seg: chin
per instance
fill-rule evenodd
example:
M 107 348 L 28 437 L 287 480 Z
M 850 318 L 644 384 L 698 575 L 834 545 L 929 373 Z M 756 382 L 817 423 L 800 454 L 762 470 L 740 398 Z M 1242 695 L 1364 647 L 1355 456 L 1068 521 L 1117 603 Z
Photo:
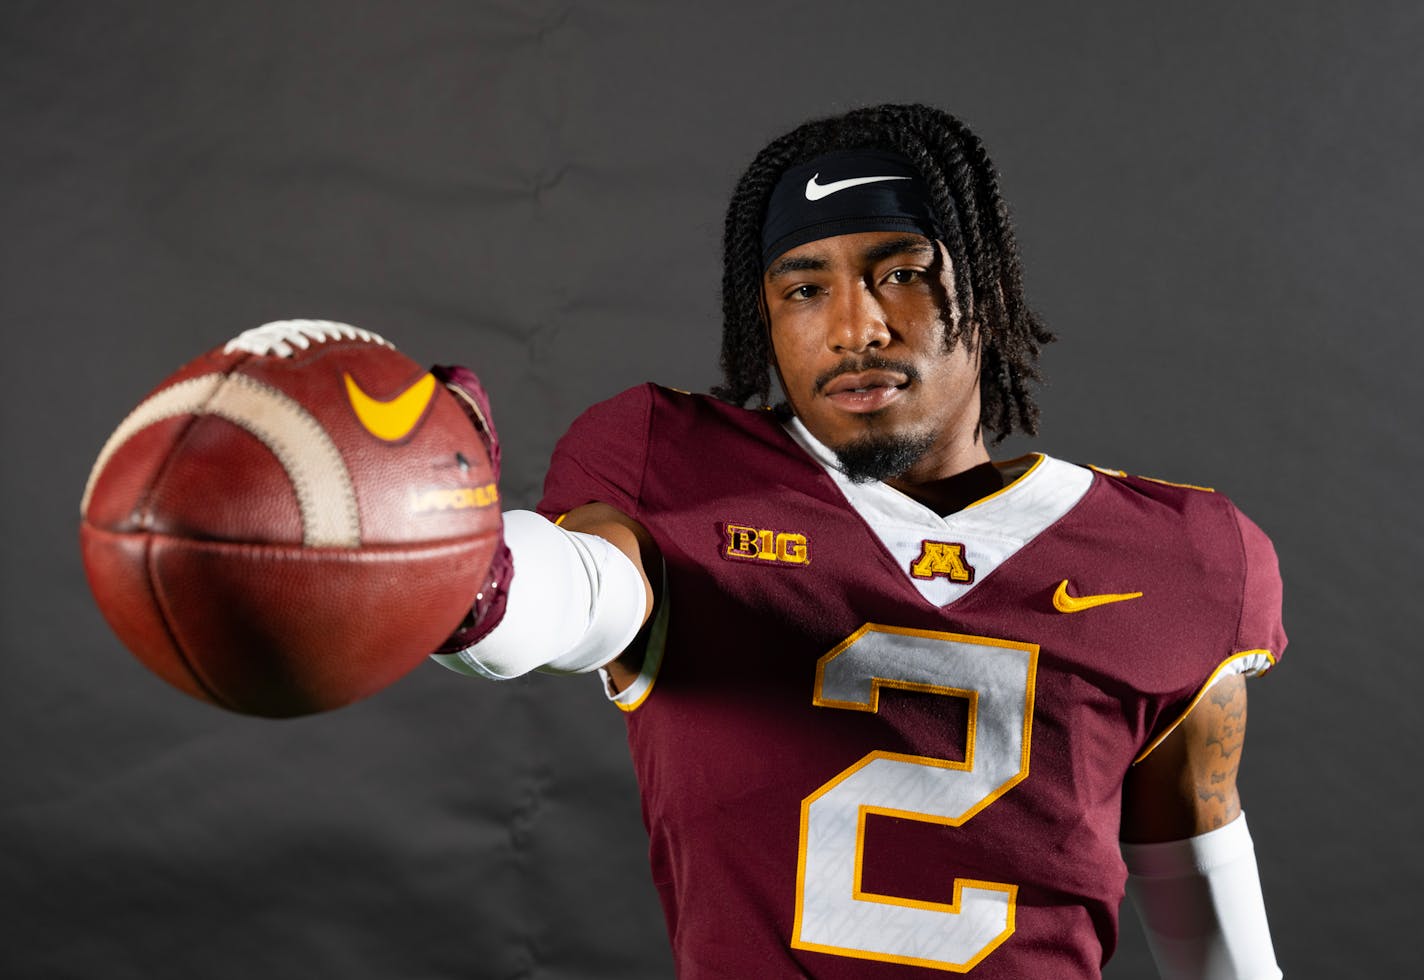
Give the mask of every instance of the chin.
M 868 431 L 831 448 L 836 455 L 841 469 L 852 482 L 863 483 L 887 480 L 901 476 L 922 459 L 935 443 L 934 433 L 924 432 Z

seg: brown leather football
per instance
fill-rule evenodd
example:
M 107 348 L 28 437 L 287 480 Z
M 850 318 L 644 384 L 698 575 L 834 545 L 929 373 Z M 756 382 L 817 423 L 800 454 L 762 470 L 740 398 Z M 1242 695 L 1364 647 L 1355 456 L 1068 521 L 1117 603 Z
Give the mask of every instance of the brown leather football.
M 157 675 L 190 695 L 241 713 L 281 717 L 333 709 L 376 692 L 413 669 L 453 631 L 481 587 L 501 528 L 495 477 L 482 438 L 451 391 L 377 335 L 329 321 L 291 320 L 258 327 L 180 368 L 137 406 L 105 444 L 91 472 L 81 507 L 81 542 L 86 573 L 103 615 L 126 646 Z

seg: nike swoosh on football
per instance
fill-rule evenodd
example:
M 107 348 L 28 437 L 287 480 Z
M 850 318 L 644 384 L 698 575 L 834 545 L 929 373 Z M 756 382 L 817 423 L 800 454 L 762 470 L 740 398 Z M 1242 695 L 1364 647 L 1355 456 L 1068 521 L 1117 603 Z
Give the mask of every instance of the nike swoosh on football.
M 1144 593 L 1140 592 L 1113 594 L 1102 594 L 1074 597 L 1067 593 L 1068 580 L 1064 579 L 1058 586 L 1053 598 L 1053 606 L 1061 613 L 1075 613 L 1107 604 L 1140 598 Z
M 423 416 L 435 391 L 436 379 L 428 373 L 390 400 L 378 400 L 366 394 L 348 373 L 343 373 L 348 399 L 358 419 L 366 430 L 381 440 L 395 442 L 408 436 Z
M 816 173 L 807 183 L 805 190 L 805 198 L 810 201 L 816 201 L 848 188 L 874 182 L 911 179 L 907 176 L 875 176 L 851 178 L 835 181 L 825 184 L 816 183 L 820 173 Z

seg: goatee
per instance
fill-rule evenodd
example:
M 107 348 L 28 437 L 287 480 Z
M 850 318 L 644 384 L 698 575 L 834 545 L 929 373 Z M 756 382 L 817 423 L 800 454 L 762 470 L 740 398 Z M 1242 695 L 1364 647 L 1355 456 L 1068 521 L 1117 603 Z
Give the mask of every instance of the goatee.
M 835 450 L 841 470 L 853 483 L 866 483 L 885 480 L 903 475 L 928 452 L 935 440 L 933 434 L 911 435 L 866 434 Z

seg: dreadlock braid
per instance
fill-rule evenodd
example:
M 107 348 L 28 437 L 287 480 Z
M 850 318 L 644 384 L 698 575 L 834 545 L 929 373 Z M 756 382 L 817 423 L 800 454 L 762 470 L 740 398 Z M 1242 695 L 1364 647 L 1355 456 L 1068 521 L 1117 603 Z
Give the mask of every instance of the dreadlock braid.
M 964 315 L 948 341 L 979 345 L 981 360 L 981 422 L 996 443 L 1016 430 L 1036 434 L 1039 411 L 1031 389 L 1041 378 L 1037 365 L 1040 346 L 1055 339 L 1025 300 L 1021 267 L 1007 206 L 999 193 L 998 177 L 982 142 L 962 121 L 940 110 L 921 105 L 880 105 L 808 122 L 765 147 L 739 179 L 727 211 L 724 229 L 722 384 L 712 391 L 717 397 L 741 405 L 754 398 L 764 405 L 770 398 L 772 356 L 763 306 L 760 234 L 772 190 L 785 170 L 832 150 L 870 148 L 897 152 L 909 159 L 925 180 L 952 265 L 955 300 Z M 964 328 L 968 323 L 978 328 L 978 336 Z

